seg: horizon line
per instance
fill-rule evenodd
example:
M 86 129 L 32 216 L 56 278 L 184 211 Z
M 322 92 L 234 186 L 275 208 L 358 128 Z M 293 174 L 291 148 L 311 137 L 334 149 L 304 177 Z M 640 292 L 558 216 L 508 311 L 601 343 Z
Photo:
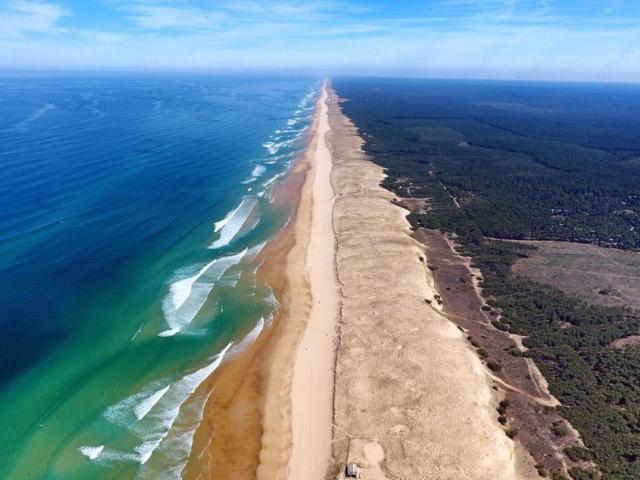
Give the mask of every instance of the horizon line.
M 513 75 L 471 75 L 467 76 L 457 75 L 435 74 L 431 75 L 427 74 L 377 73 L 357 74 L 348 72 L 338 73 L 332 73 L 322 72 L 323 69 L 284 67 L 276 69 L 255 67 L 214 69 L 208 68 L 190 68 L 172 67 L 144 68 L 104 67 L 87 69 L 62 67 L 58 68 L 48 67 L 37 67 L 7 68 L 0 66 L 0 76 L 28 74 L 43 75 L 49 74 L 58 76 L 69 75 L 104 75 L 108 74 L 123 75 L 166 75 L 170 74 L 197 75 L 219 75 L 223 76 L 242 75 L 246 76 L 255 75 L 262 75 L 275 77 L 282 76 L 310 77 L 378 79 L 453 81 L 539 83 L 555 84 L 559 83 L 568 84 L 591 84 L 640 85 L 640 79 L 604 79 L 581 77 L 550 78 L 548 75 L 544 78 Z

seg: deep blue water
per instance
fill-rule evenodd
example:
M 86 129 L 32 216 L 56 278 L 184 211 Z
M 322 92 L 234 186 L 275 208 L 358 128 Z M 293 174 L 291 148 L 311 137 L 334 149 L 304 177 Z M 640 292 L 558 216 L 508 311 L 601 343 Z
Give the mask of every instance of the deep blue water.
M 11 445 L 0 442 L 0 456 L 15 465 L 15 479 L 22 475 L 21 462 L 37 445 L 66 442 L 77 452 L 75 436 L 83 427 L 116 436 L 111 427 L 95 426 L 107 405 L 135 391 L 133 386 L 167 373 L 195 368 L 237 335 L 251 327 L 266 307 L 242 300 L 249 290 L 234 289 L 240 275 L 226 270 L 241 261 L 249 261 L 245 248 L 254 251 L 284 223 L 289 212 L 269 208 L 270 182 L 285 171 L 304 144 L 317 79 L 247 78 L 192 76 L 79 76 L 13 75 L 0 77 L 0 332 L 0 428 L 11 430 Z M 100 390 L 85 386 L 96 369 L 104 369 L 106 377 L 123 379 L 102 405 L 88 411 L 74 432 L 52 424 L 50 435 L 36 439 L 32 429 L 49 419 L 60 424 L 81 386 L 85 402 Z M 53 478 L 86 478 L 87 472 L 74 464 L 84 458 L 51 448 L 38 456 L 39 466 Z M 156 363 L 125 379 L 117 369 L 153 355 Z M 129 465 L 121 478 L 141 473 Z M 224 227 L 213 225 L 235 210 Z M 193 326 L 198 323 L 197 335 L 181 335 Z M 94 475 L 112 471 L 113 466 L 104 466 Z M 231 258 L 213 266 L 209 263 L 224 256 Z M 100 437 L 88 441 L 102 444 Z M 77 365 L 86 361 L 86 371 Z

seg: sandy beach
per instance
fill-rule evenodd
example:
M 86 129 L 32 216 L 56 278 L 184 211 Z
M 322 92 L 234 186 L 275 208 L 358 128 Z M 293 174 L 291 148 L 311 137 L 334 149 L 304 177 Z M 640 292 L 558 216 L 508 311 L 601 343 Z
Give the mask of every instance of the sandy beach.
M 336 95 L 325 86 L 318 102 L 308 149 L 274 199 L 298 206 L 288 226 L 264 249 L 259 277 L 273 288 L 280 305 L 277 316 L 252 345 L 222 366 L 209 381 L 214 392 L 207 405 L 203 425 L 197 433 L 186 479 L 236 479 L 341 478 L 345 463 L 356 462 L 363 468 L 363 478 L 379 479 L 398 478 L 505 480 L 538 478 L 529 457 L 508 437 L 498 423 L 496 408 L 503 395 L 492 388 L 493 381 L 459 329 L 442 314 L 424 247 L 411 236 L 405 210 L 392 202 L 394 195 L 379 186 L 385 173 L 365 156 L 356 127 L 342 114 Z
M 313 182 L 313 199 L 311 232 L 307 254 L 307 268 L 312 299 L 312 306 L 308 323 L 296 355 L 292 388 L 292 426 L 293 442 L 289 478 L 324 479 L 331 455 L 332 417 L 336 327 L 339 314 L 339 298 L 335 264 L 335 239 L 333 225 L 334 192 L 331 183 L 332 161 L 326 138 L 329 129 L 327 105 L 328 93 L 325 85 L 318 106 L 318 126 L 311 175 Z
M 258 279 L 270 285 L 279 304 L 276 316 L 254 343 L 222 365 L 209 380 L 207 388 L 214 393 L 207 404 L 202 424 L 196 433 L 190 461 L 183 479 L 286 479 L 292 469 L 304 468 L 310 478 L 323 478 L 330 456 L 331 422 L 333 396 L 334 328 L 338 310 L 331 217 L 333 195 L 329 181 L 331 158 L 324 140 L 328 127 L 325 89 L 323 93 L 317 104 L 308 147 L 286 179 L 275 192 L 273 202 L 297 206 L 289 223 L 261 253 Z

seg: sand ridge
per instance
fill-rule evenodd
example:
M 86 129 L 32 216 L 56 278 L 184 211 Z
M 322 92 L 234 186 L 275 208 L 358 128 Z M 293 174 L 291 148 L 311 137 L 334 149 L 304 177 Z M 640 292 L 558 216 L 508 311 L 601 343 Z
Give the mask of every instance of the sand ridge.
M 338 479 L 346 461 L 355 461 L 364 467 L 363 478 L 413 478 L 447 480 L 505 480 L 538 478 L 533 466 L 517 456 L 514 442 L 507 437 L 496 420 L 496 406 L 501 397 L 491 387 L 491 381 L 481 362 L 468 346 L 460 330 L 426 301 L 436 295 L 432 274 L 420 260 L 425 250 L 411 237 L 405 211 L 392 203 L 393 194 L 379 186 L 384 174 L 382 168 L 369 161 L 362 149 L 363 143 L 353 125 L 342 113 L 335 95 L 329 97 L 329 120 L 331 128 L 328 138 L 333 157 L 333 186 L 336 196 L 334 219 L 337 243 L 337 269 L 342 295 L 342 313 L 339 324 L 340 336 L 337 357 L 334 408 L 333 471 Z

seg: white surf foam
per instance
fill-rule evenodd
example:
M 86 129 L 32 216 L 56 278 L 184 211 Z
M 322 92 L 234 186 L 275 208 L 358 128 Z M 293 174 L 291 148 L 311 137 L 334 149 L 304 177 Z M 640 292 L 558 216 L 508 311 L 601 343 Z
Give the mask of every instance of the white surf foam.
M 143 420 L 162 398 L 170 388 L 169 381 L 162 381 L 158 382 L 153 382 L 140 391 L 111 406 L 106 410 L 104 415 L 111 423 L 122 426 L 128 427 L 138 421 Z
M 263 187 L 268 187 L 272 184 L 278 179 L 285 175 L 285 172 L 282 172 L 275 175 L 263 183 Z
M 160 337 L 171 337 L 175 335 L 180 332 L 181 328 L 177 327 L 178 328 L 173 328 L 162 331 L 157 335 Z
M 242 252 L 232 255 L 217 258 L 200 269 L 195 275 L 173 282 L 167 295 L 163 301 L 163 309 L 166 321 L 170 329 L 160 332 L 160 336 L 172 336 L 179 332 L 182 328 L 191 323 L 206 301 L 215 284 L 224 274 L 228 269 L 242 261 L 247 252 L 245 248 Z
M 257 178 L 261 176 L 265 173 L 266 169 L 267 168 L 263 165 L 256 165 L 253 170 L 251 175 L 253 176 L 251 177 Z
M 278 143 L 274 142 L 265 142 L 262 146 L 267 149 L 270 154 L 273 155 L 277 153 L 279 149 Z
M 149 412 L 160 400 L 166 393 L 169 389 L 171 385 L 167 385 L 167 386 L 155 392 L 144 400 L 134 408 L 134 412 L 138 420 L 143 419 Z
M 179 309 L 190 296 L 195 282 L 200 278 L 216 263 L 218 259 L 214 259 L 209 263 L 202 267 L 199 272 L 192 276 L 173 282 L 170 288 L 171 299 L 174 309 Z
M 247 252 L 247 257 L 249 260 L 253 260 L 260 253 L 264 247 L 266 245 L 267 241 L 265 241 L 250 248 Z
M 239 351 L 243 351 L 257 339 L 260 334 L 264 329 L 265 325 L 265 318 L 261 317 L 257 322 L 253 329 L 248 333 L 236 347 Z
M 266 147 L 271 155 L 274 155 L 278 153 L 282 147 L 287 147 L 293 144 L 297 139 L 298 141 L 299 136 L 295 136 L 297 137 L 290 138 L 286 140 L 278 142 L 269 142 Z M 263 163 L 268 163 L 267 161 Z
M 236 287 L 239 281 L 242 273 L 239 269 L 226 276 L 225 279 L 224 284 L 229 287 L 234 288 Z M 223 313 L 223 308 L 221 307 L 220 315 L 221 314 Z
M 162 441 L 167 435 L 172 425 L 174 420 L 179 414 L 179 406 L 163 412 L 169 417 L 167 418 L 173 418 L 169 423 L 166 430 L 162 431 L 159 435 L 150 440 L 144 442 L 136 447 L 135 449 L 137 456 L 137 461 L 143 465 L 149 460 Z
M 168 437 L 173 437 L 172 430 L 181 412 L 181 407 L 204 381 L 218 368 L 233 343 L 229 343 L 220 353 L 214 356 L 213 360 L 207 365 L 185 376 L 177 382 L 173 383 L 165 394 L 147 416 L 145 424 L 137 424 L 134 429 L 135 433 L 139 434 L 144 441 L 135 448 L 138 457 L 138 462 L 143 465 L 147 463 L 156 451 Z M 167 449 L 172 457 L 175 453 L 172 449 Z
M 243 203 L 240 203 L 236 208 L 228 213 L 223 219 L 219 221 L 214 223 L 214 232 L 218 232 L 221 229 L 233 218 L 241 207 Z
M 194 435 L 204 416 L 205 405 L 210 396 L 210 392 L 207 393 L 191 397 L 188 401 L 184 403 L 172 428 L 170 434 L 166 435 L 157 451 L 157 455 L 169 458 L 169 462 L 150 462 L 144 465 L 135 480 L 177 480 L 181 479 L 191 453 Z
M 162 437 L 144 443 L 138 448 L 141 453 L 139 460 L 143 466 L 136 478 L 140 480 L 177 480 L 181 478 L 191 454 L 195 432 L 201 423 L 204 416 L 204 408 L 212 392 L 206 392 L 198 395 L 190 394 L 188 398 L 181 403 L 178 413 L 173 420 L 171 426 Z M 252 330 L 236 345 L 229 344 L 221 354 L 221 357 L 245 350 L 252 343 L 256 340 L 265 327 L 265 318 L 260 318 Z M 216 360 L 215 368 L 206 375 L 199 375 L 190 379 L 191 382 L 197 382 L 199 386 L 221 363 L 222 358 Z M 162 458 L 157 462 L 149 461 L 153 454 L 170 458 L 170 462 L 165 462 Z M 193 393 L 198 386 L 189 388 Z
M 277 309 L 279 307 L 279 303 L 273 291 L 271 289 L 266 299 L 269 304 L 275 309 Z
M 249 216 L 250 216 L 257 203 L 257 198 L 253 197 L 246 197 L 232 215 L 219 230 L 219 238 L 208 247 L 211 249 L 217 249 L 229 245 L 241 230 Z
M 299 135 L 307 131 L 309 128 L 310 127 L 306 126 L 300 129 L 289 129 L 287 133 L 295 134 Z
M 135 453 L 131 453 L 107 449 L 109 448 L 104 448 L 102 452 L 100 453 L 98 458 L 94 459 L 95 461 L 100 463 L 109 462 L 137 462 L 139 458 Z
M 125 427 L 142 440 L 132 453 L 105 449 L 103 445 L 97 446 L 84 446 L 79 450 L 82 454 L 93 460 L 100 456 L 100 460 L 111 461 L 134 461 L 145 466 L 157 450 L 162 447 L 165 440 L 171 443 L 162 451 L 164 460 L 169 460 L 172 465 L 176 464 L 176 451 L 182 451 L 179 465 L 185 465 L 191 448 L 193 435 L 202 418 L 204 408 L 209 392 L 190 398 L 200 385 L 217 369 L 232 346 L 232 341 L 219 353 L 212 357 L 212 361 L 205 366 L 184 376 L 179 380 L 162 388 L 149 395 L 150 391 L 157 389 L 158 381 L 152 384 L 143 391 L 133 395 L 111 407 L 105 412 L 105 416 L 112 422 Z M 181 439 L 182 448 L 176 450 L 175 439 Z M 159 475 L 143 477 L 145 478 L 175 478 Z M 168 462 L 162 460 L 163 467 L 159 473 L 163 472 Z M 150 471 L 143 468 L 140 473 Z
M 84 446 L 79 449 L 80 453 L 81 453 L 85 456 L 91 460 L 95 460 L 102 452 L 104 449 L 104 445 L 100 445 L 98 446 Z
M 288 158 L 292 156 L 293 152 L 292 153 L 288 153 L 269 157 L 269 159 L 270 160 L 262 162 L 265 164 L 270 165 L 274 164 L 283 159 Z

